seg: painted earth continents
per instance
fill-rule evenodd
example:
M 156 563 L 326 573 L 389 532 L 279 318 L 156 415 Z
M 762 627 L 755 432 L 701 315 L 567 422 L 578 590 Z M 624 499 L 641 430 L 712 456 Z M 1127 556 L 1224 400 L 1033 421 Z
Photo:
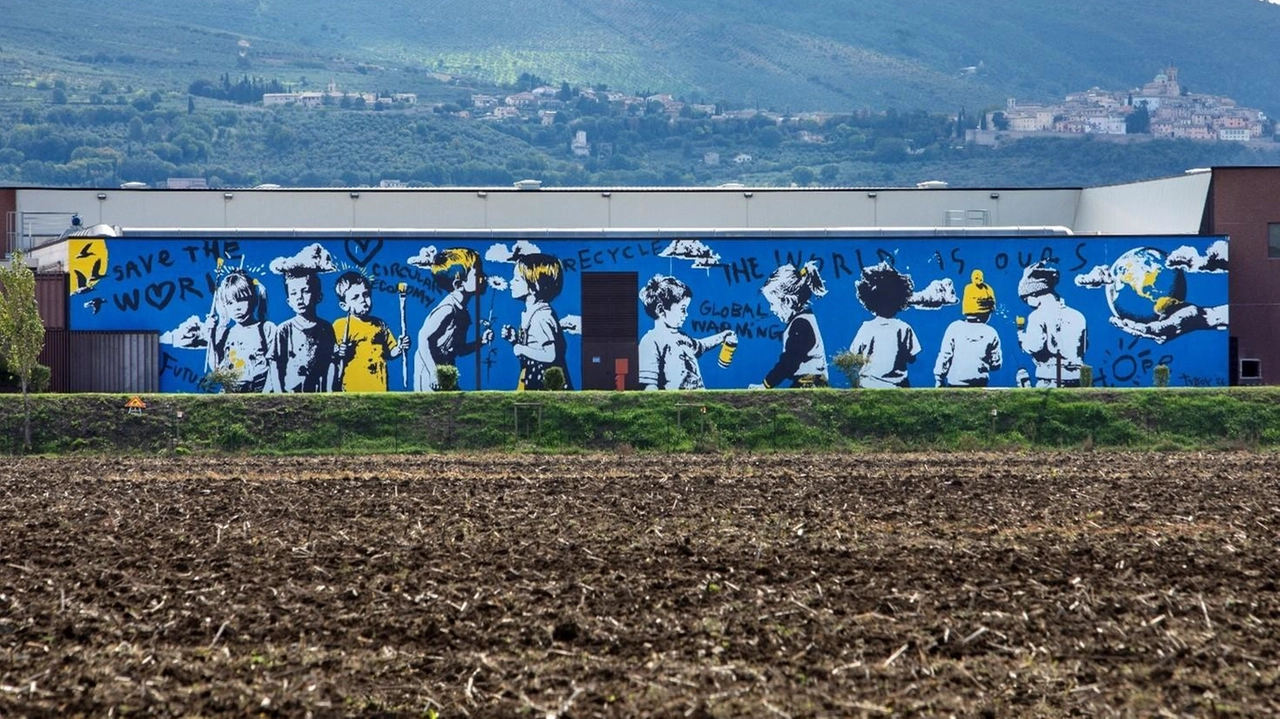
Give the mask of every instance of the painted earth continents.
M 1186 278 L 1183 269 L 1169 269 L 1165 263 L 1167 254 L 1161 250 L 1146 247 L 1132 249 L 1119 257 L 1110 268 L 1111 282 L 1106 287 L 1106 294 L 1111 310 L 1116 317 L 1142 323 L 1152 322 L 1160 318 L 1158 310 L 1169 304 L 1167 298 L 1181 302 L 1186 298 Z

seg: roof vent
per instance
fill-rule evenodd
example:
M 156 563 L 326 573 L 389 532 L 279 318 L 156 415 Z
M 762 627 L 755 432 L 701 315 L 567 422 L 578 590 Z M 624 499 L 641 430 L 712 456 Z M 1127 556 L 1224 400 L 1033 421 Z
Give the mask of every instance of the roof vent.
M 935 189 L 946 188 L 950 185 L 945 181 L 933 180 L 917 183 L 916 187 L 919 189 Z
M 524 179 L 514 183 L 515 188 L 519 190 L 539 190 L 541 186 L 541 181 L 534 179 Z

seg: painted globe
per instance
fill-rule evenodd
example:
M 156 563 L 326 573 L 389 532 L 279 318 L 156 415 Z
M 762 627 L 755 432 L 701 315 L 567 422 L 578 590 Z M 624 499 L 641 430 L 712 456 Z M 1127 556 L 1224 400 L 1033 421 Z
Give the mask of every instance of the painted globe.
M 1119 257 L 1111 267 L 1112 281 L 1106 288 L 1107 299 L 1115 317 L 1146 323 L 1159 319 L 1155 303 L 1164 298 L 1172 298 L 1180 302 L 1185 300 L 1186 290 L 1186 277 L 1182 269 L 1171 269 L 1166 266 L 1166 253 L 1156 248 L 1144 247 L 1130 250 Z

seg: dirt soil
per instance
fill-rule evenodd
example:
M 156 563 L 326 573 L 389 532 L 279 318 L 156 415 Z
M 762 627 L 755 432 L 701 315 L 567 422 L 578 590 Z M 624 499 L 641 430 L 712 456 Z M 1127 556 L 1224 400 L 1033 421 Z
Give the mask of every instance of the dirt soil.
M 286 458 L 8 458 L 0 462 L 0 716 L 349 716 L 534 717 L 1183 716 L 1280 714 L 1280 460 L 1270 453 L 1081 453 L 1069 454 L 438 456 Z

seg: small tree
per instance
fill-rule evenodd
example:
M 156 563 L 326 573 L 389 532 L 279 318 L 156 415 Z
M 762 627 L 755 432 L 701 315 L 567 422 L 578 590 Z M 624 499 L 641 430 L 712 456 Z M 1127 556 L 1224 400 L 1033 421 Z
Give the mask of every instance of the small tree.
M 0 356 L 4 357 L 10 370 L 18 377 L 23 397 L 24 419 L 24 448 L 31 449 L 31 418 L 29 391 L 39 355 L 44 346 L 45 330 L 39 314 L 35 293 L 35 275 L 25 264 L 22 252 L 14 251 L 9 266 L 0 265 Z
M 1138 108 L 1128 115 L 1125 119 L 1126 134 L 1150 134 L 1150 115 L 1145 103 L 1136 106 Z
M 843 351 L 833 356 L 832 364 L 846 376 L 852 388 L 858 388 L 860 384 L 860 371 L 869 359 L 866 355 L 855 353 L 851 351 Z
M 1093 368 L 1089 365 L 1082 365 L 1080 369 L 1080 381 L 1079 386 L 1083 388 L 1089 388 L 1093 386 Z

